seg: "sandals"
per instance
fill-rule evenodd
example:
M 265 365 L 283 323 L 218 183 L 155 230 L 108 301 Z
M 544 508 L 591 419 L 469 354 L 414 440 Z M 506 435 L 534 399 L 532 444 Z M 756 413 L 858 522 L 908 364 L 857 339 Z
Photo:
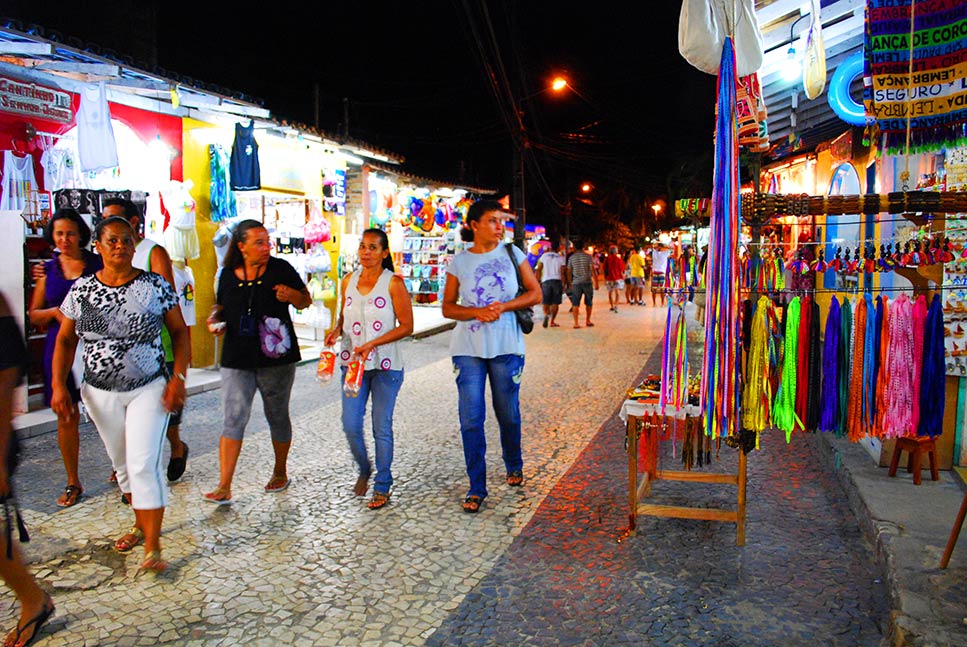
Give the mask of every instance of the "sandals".
M 56 502 L 59 507 L 70 507 L 76 504 L 83 494 L 83 487 L 68 484 L 65 488 L 62 496 Z
M 522 487 L 524 480 L 523 473 L 520 471 L 512 471 L 507 474 L 506 482 L 508 486 L 515 487 Z
M 375 510 L 383 507 L 389 503 L 390 497 L 389 493 L 385 493 L 374 491 L 373 495 L 367 506 L 370 510 Z
M 482 505 L 483 497 L 472 495 L 468 495 L 462 505 L 464 513 L 477 513 Z
M 127 533 L 115 541 L 114 546 L 115 551 L 121 553 L 125 553 L 129 552 L 143 541 L 144 537 L 144 533 L 137 527 L 132 527 Z
M 267 492 L 280 492 L 286 489 L 290 482 L 287 476 L 283 475 L 274 474 L 263 490 Z
M 219 487 L 214 490 L 203 494 L 202 497 L 205 501 L 221 506 L 222 505 L 228 505 L 232 503 L 231 494 L 229 490 Z
M 160 573 L 167 569 L 168 563 L 162 558 L 160 549 L 147 552 L 145 558 L 140 566 L 140 570 L 149 571 Z
M 51 597 L 48 594 L 43 607 L 37 614 L 21 627 L 20 626 L 5 639 L 4 643 L 5 647 L 12 647 L 17 646 L 26 647 L 32 644 L 38 637 L 41 630 L 53 614 L 55 610 L 55 606 Z M 25 631 L 32 629 L 30 637 L 25 640 L 22 637 Z

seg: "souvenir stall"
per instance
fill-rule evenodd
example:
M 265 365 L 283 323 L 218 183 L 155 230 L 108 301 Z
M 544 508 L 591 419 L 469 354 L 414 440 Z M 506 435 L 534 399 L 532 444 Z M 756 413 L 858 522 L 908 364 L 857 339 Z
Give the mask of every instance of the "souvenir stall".
M 168 114 L 141 109 L 112 100 L 104 83 L 72 83 L 69 90 L 60 89 L 63 81 L 53 76 L 45 83 L 38 82 L 39 74 L 24 72 L 20 79 L 14 69 L 0 77 L 0 143 L 4 148 L 0 208 L 11 209 L 23 219 L 24 236 L 20 240 L 4 238 L 0 252 L 8 258 L 25 258 L 30 264 L 41 263 L 55 253 L 43 239 L 43 227 L 52 212 L 61 207 L 74 207 L 92 228 L 99 221 L 104 199 L 122 197 L 133 200 L 143 210 L 146 235 L 163 244 L 165 222 L 172 219 L 163 206 L 162 194 L 181 178 L 181 155 L 180 118 Z M 28 409 L 40 406 L 43 387 L 41 365 L 45 335 L 42 329 L 29 329 L 27 339 L 33 360 L 28 375 Z M 26 303 L 31 291 L 20 288 L 13 297 Z
M 353 231 L 357 233 L 368 227 L 379 227 L 387 231 L 396 271 L 404 280 L 415 304 L 439 307 L 445 283 L 446 267 L 454 255 L 463 248 L 459 230 L 467 209 L 477 194 L 490 192 L 478 189 L 444 186 L 432 181 L 366 163 L 359 169 L 350 169 L 350 197 L 357 190 L 363 207 L 362 218 Z
M 246 218 L 264 223 L 272 243 L 272 254 L 289 262 L 305 281 L 314 301 L 308 308 L 291 312 L 297 335 L 302 339 L 321 340 L 331 326 L 337 301 L 337 261 L 336 233 L 340 231 L 346 208 L 346 156 L 316 137 L 295 129 L 261 121 L 211 118 L 205 121 L 185 120 L 186 158 L 191 157 L 190 171 L 207 189 L 207 207 L 199 216 L 199 224 L 205 223 L 208 260 L 205 264 L 202 302 L 213 302 L 217 278 L 235 225 Z

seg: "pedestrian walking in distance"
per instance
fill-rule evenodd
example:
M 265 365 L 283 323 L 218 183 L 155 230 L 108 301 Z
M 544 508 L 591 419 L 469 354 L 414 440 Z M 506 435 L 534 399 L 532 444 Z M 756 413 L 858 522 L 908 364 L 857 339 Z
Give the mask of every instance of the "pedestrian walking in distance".
M 372 418 L 376 470 L 372 497 L 368 504 L 369 509 L 380 509 L 389 502 L 393 478 L 391 470 L 394 450 L 393 417 L 397 397 L 403 382 L 404 372 L 399 341 L 413 333 L 413 318 L 411 297 L 401 277 L 395 275 L 387 234 L 382 229 L 367 229 L 363 233 L 357 252 L 361 269 L 343 277 L 340 310 L 336 324 L 326 337 L 325 344 L 332 347 L 342 334 L 342 347 L 339 355 L 344 378 L 349 362 L 355 357 L 364 362 L 364 375 L 357 394 L 342 392 L 342 419 L 343 429 L 359 473 L 354 489 L 356 496 L 365 496 L 372 473 L 372 466 L 366 448 L 363 425 L 367 400 L 372 398 Z
M 541 287 L 523 252 L 503 242 L 504 214 L 498 201 L 482 200 L 470 206 L 461 236 L 473 243 L 470 248 L 456 255 L 448 267 L 442 306 L 443 315 L 458 322 L 452 333 L 450 348 L 459 396 L 459 417 L 466 467 L 470 483 L 463 505 L 464 512 L 477 513 L 487 495 L 485 419 L 486 415 L 485 386 L 489 377 L 494 409 L 498 421 L 507 484 L 516 488 L 524 484 L 519 396 L 525 353 L 524 338 L 513 311 L 534 305 L 541 300 Z M 513 263 L 518 265 L 525 292 L 518 296 L 517 272 Z

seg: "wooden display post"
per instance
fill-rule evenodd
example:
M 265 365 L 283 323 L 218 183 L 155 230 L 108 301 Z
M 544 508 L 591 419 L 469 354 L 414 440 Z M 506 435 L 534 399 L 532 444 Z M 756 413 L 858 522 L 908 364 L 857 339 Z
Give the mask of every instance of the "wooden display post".
M 638 456 L 639 420 L 645 429 L 645 433 L 660 433 L 644 416 L 643 404 L 629 400 L 624 403 L 621 411 L 627 415 L 626 440 L 628 456 L 629 502 L 629 536 L 635 536 L 638 516 L 693 519 L 735 523 L 737 532 L 736 541 L 737 546 L 744 546 L 745 540 L 746 486 L 746 453 L 740 449 L 738 470 L 736 474 L 660 470 L 656 468 L 653 472 L 646 470 L 640 482 L 638 476 Z M 651 495 L 651 483 L 658 480 L 736 485 L 737 489 L 737 504 L 735 510 L 651 504 L 640 502 Z

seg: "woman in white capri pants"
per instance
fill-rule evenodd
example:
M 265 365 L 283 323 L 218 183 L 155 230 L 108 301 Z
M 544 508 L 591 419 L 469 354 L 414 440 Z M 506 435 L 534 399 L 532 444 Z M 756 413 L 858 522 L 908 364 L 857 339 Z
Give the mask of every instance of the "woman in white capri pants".
M 145 556 L 140 568 L 160 572 L 168 565 L 161 557 L 160 533 L 167 496 L 161 458 L 169 411 L 181 409 L 185 398 L 185 377 L 189 352 L 187 330 L 173 289 L 160 275 L 133 268 L 134 234 L 128 221 L 115 217 L 104 219 L 95 230 L 95 245 L 104 262 L 103 270 L 75 282 L 61 306 L 61 325 L 55 348 L 52 371 L 52 409 L 60 416 L 77 415 L 65 385 L 79 337 L 84 340 L 84 382 L 80 393 L 112 462 L 122 492 L 130 492 L 135 516 L 134 526 L 115 542 L 115 549 L 125 553 L 144 541 Z M 163 323 L 170 333 L 175 356 L 173 375 L 167 375 L 160 335 Z

